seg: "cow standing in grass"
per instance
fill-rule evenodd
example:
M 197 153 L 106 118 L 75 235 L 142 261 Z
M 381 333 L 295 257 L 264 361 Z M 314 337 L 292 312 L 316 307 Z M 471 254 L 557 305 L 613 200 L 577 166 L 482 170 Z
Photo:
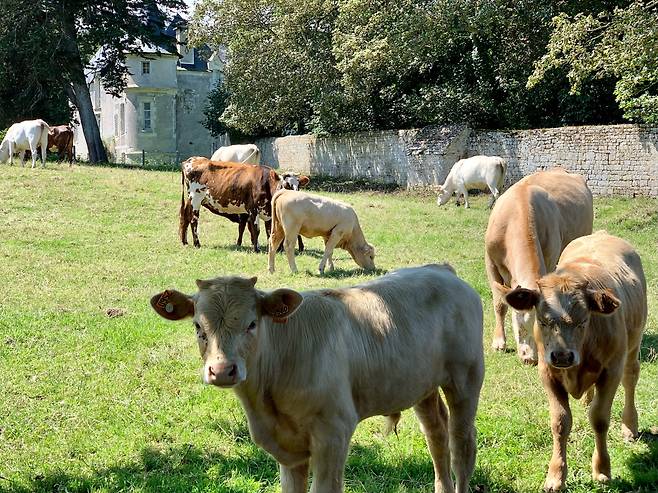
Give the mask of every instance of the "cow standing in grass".
M 25 121 L 11 125 L 0 145 L 0 163 L 9 160 L 10 165 L 13 165 L 13 156 L 18 153 L 21 159 L 21 166 L 24 166 L 25 155 L 26 151 L 30 151 L 32 160 L 32 168 L 36 167 L 37 152 L 37 148 L 41 147 L 41 155 L 42 167 L 45 167 L 47 148 L 49 127 L 47 123 L 41 119 Z
M 465 208 L 469 208 L 468 197 L 468 189 L 474 189 L 483 190 L 488 188 L 492 195 L 489 205 L 489 209 L 503 190 L 507 165 L 505 160 L 501 157 L 480 155 L 457 161 L 451 169 L 444 183 L 438 187 L 439 194 L 437 200 L 437 205 L 442 205 L 448 202 L 453 193 L 457 192 L 457 205 L 461 194 L 464 198 Z
M 495 324 L 493 346 L 497 351 L 506 349 L 505 318 L 507 310 L 505 295 L 510 288 L 521 287 L 535 290 L 537 280 L 555 268 L 561 252 L 572 239 L 592 233 L 593 207 L 592 195 L 583 177 L 560 169 L 534 173 L 521 180 L 508 189 L 496 203 L 490 215 L 485 237 L 485 265 L 492 294 L 495 314 Z M 536 364 L 536 347 L 532 332 L 533 322 L 532 313 L 527 312 L 521 313 L 515 311 L 512 316 L 512 324 L 519 357 L 526 363 Z
M 562 253 L 556 271 L 539 278 L 536 289 L 516 288 L 506 295 L 507 303 L 519 311 L 532 311 L 535 315 L 534 331 L 538 346 L 540 375 L 549 400 L 553 441 L 553 452 L 545 484 L 546 491 L 556 491 L 563 488 L 567 473 L 566 447 L 572 423 L 568 395 L 578 399 L 587 394 L 592 399 L 589 410 L 589 419 L 595 434 L 595 448 L 592 458 L 592 476 L 595 481 L 608 481 L 611 477 L 610 458 L 607 449 L 607 436 L 613 399 L 620 382 L 624 385 L 625 400 L 622 416 L 622 434 L 625 439 L 635 438 L 638 433 L 638 418 L 634 398 L 640 369 L 639 358 L 640 345 L 647 317 L 647 300 L 646 283 L 640 258 L 630 243 L 601 231 L 592 235 L 581 237 L 571 242 Z
M 255 289 L 256 278 L 225 277 L 197 282 L 198 292 L 190 296 L 170 289 L 154 296 L 150 304 L 165 319 L 177 320 L 192 316 L 204 365 L 203 382 L 234 390 L 246 412 L 251 438 L 279 462 L 282 493 L 306 493 L 309 469 L 313 475 L 312 493 L 341 493 L 350 440 L 359 422 L 374 415 L 398 416 L 401 411 L 413 406 L 421 425 L 435 467 L 434 492 L 467 493 L 476 457 L 475 416 L 484 373 L 481 300 L 474 290 L 457 277 L 450 266 L 431 265 L 395 271 L 381 278 L 352 287 L 301 292 L 283 288 L 268 292 Z M 443 389 L 447 407 L 437 389 Z M 456 491 L 451 476 L 451 465 L 456 481 Z

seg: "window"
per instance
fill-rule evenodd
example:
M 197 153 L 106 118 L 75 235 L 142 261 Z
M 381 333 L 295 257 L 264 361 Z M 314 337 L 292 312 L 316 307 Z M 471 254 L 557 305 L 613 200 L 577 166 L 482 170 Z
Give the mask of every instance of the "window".
M 143 61 L 142 64 L 142 74 L 145 75 L 150 74 L 150 62 L 147 61 Z
M 151 103 L 149 102 L 143 102 L 143 131 L 152 131 L 152 124 Z

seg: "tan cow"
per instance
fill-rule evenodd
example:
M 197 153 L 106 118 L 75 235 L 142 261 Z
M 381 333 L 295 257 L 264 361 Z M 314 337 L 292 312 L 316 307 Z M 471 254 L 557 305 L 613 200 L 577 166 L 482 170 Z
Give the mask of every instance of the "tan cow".
M 495 323 L 493 346 L 495 350 L 505 350 L 506 340 L 504 325 L 507 308 L 504 296 L 509 289 L 518 286 L 535 290 L 537 280 L 548 272 L 553 271 L 562 251 L 572 239 L 592 233 L 593 215 L 592 195 L 583 177 L 560 169 L 535 173 L 521 180 L 508 189 L 497 201 L 490 216 L 485 237 L 485 265 L 494 303 Z M 531 312 L 520 313 L 513 311 L 512 324 L 519 357 L 526 363 L 536 364 L 536 346 L 532 332 L 533 322 Z
M 343 474 L 351 437 L 359 421 L 375 415 L 398 416 L 401 411 L 413 406 L 423 429 L 434 465 L 436 492 L 452 493 L 451 458 L 457 493 L 466 493 L 475 462 L 476 447 L 474 422 L 484 371 L 482 340 L 482 307 L 478 294 L 446 265 L 431 265 L 404 269 L 354 287 L 301 292 L 281 288 L 268 292 L 255 289 L 256 278 L 224 277 L 196 282 L 200 291 L 190 296 L 177 291 L 164 291 L 150 299 L 155 312 L 172 321 L 192 316 L 204 365 L 203 376 L 205 383 L 234 389 L 246 413 L 252 439 L 279 461 L 282 493 L 306 493 L 309 467 L 313 474 L 312 493 L 338 493 L 343 491 Z M 442 387 L 448 410 L 437 390 Z
M 332 258 L 334 248 L 338 247 L 347 250 L 358 265 L 366 269 L 374 269 L 375 248 L 366 242 L 354 209 L 347 204 L 325 197 L 289 190 L 280 190 L 272 197 L 272 230 L 269 242 L 269 270 L 272 274 L 275 269 L 275 253 L 283 241 L 291 272 L 297 272 L 294 252 L 295 240 L 300 235 L 310 238 L 321 236 L 325 243 L 325 251 L 318 270 L 322 275 L 327 261 L 330 271 L 334 269 Z
M 534 332 L 538 343 L 539 369 L 549 401 L 553 439 L 553 452 L 545 484 L 546 491 L 556 491 L 563 487 L 567 473 L 566 446 L 572 423 L 568 395 L 578 398 L 596 388 L 589 410 L 590 423 L 595 433 L 595 448 L 592 459 L 592 476 L 595 481 L 608 481 L 611 476 L 610 460 L 607 448 L 607 439 L 612 401 L 620 381 L 624 385 L 625 401 L 622 416 L 622 435 L 627 440 L 638 435 L 638 419 L 634 399 L 636 385 L 639 377 L 639 350 L 647 315 L 646 283 L 640 258 L 630 244 L 603 231 L 591 235 L 579 238 L 571 242 L 562 253 L 556 271 L 541 278 L 533 290 L 518 288 L 508 293 L 506 299 L 511 306 L 519 310 L 530 310 L 536 313 Z

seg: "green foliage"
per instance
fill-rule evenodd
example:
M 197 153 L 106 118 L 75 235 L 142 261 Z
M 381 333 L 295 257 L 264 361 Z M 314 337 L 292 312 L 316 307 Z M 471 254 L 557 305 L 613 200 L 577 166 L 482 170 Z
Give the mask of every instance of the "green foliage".
M 616 7 L 612 10 L 595 15 L 578 14 L 572 17 L 563 13 L 553 19 L 554 27 L 546 53 L 539 61 L 528 82 L 528 87 L 533 87 L 558 69 L 567 68 L 572 94 L 581 94 L 586 83 L 596 79 L 613 78 L 616 82 L 614 93 L 626 119 L 651 124 L 658 124 L 658 26 L 658 1 L 636 1 L 625 7 Z
M 261 290 L 285 286 L 301 290 L 352 285 L 374 277 L 359 270 L 347 252 L 337 249 L 334 255 L 337 272 L 319 277 L 316 270 L 324 247 L 320 237 L 306 241 L 306 251 L 298 257 L 299 275 L 289 274 L 284 254 L 277 254 L 277 272 L 267 273 L 267 254 L 234 247 L 237 225 L 203 210 L 200 219 L 201 249 L 180 246 L 177 233 L 180 196 L 180 172 L 48 164 L 46 172 L 1 165 L 0 196 L 0 277 L 2 288 L 0 307 L 0 492 L 134 493 L 279 493 L 277 462 L 251 441 L 241 405 L 233 393 L 201 384 L 200 359 L 191 322 L 170 323 L 156 316 L 147 302 L 154 293 L 170 287 L 193 293 L 196 279 L 230 274 L 257 275 Z M 434 206 L 434 198 L 401 192 L 389 194 L 364 192 L 327 194 L 354 205 L 367 238 L 377 249 L 377 266 L 386 271 L 407 265 L 447 261 L 483 297 L 486 375 L 477 416 L 477 462 L 470 490 L 494 493 L 523 493 L 540 491 L 552 450 L 547 400 L 535 368 L 523 366 L 513 353 L 499 354 L 490 350 L 494 319 L 483 259 L 483 235 L 489 214 L 486 195 L 473 198 L 472 209 Z M 633 444 L 624 443 L 619 432 L 623 390 L 614 399 L 609 441 L 614 480 L 602 488 L 591 482 L 590 467 L 594 439 L 584 407 L 572 400 L 574 419 L 568 450 L 570 493 L 653 492 L 658 481 L 658 442 L 649 430 L 658 423 L 658 305 L 652 301 L 658 298 L 658 220 L 656 199 L 596 198 L 595 227 L 626 238 L 640 251 L 648 281 L 649 315 L 642 351 L 637 400 L 642 438 Z M 347 462 L 346 493 L 416 493 L 432 491 L 433 466 L 413 411 L 405 411 L 396 435 L 382 436 L 383 418 L 371 418 L 358 425 Z M 348 185 L 325 183 L 315 184 L 324 189 Z
M 494 128 L 543 126 L 621 121 L 621 114 L 611 96 L 613 86 L 609 78 L 587 82 L 588 91 L 570 95 L 565 70 L 529 91 L 525 84 L 549 39 L 552 27 L 551 19 L 561 12 L 595 12 L 608 6 L 608 1 L 523 0 L 452 1 L 376 0 L 280 0 L 252 2 L 245 0 L 200 0 L 192 21 L 194 40 L 229 47 L 226 74 L 227 105 L 221 112 L 224 125 L 254 134 L 299 133 L 303 132 L 334 133 L 358 130 L 418 127 L 429 124 L 466 123 Z

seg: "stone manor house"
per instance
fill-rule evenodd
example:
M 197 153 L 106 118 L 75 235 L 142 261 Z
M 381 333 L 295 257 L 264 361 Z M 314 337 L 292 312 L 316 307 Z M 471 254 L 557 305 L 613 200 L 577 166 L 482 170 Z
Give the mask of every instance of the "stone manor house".
M 187 23 L 177 15 L 162 32 L 167 35 L 175 38 L 179 53 L 174 53 L 161 47 L 142 46 L 127 55 L 126 61 L 129 71 L 126 88 L 119 97 L 114 97 L 105 91 L 98 75 L 92 73 L 88 75 L 87 81 L 102 140 L 109 154 L 109 159 L 118 162 L 141 163 L 143 150 L 147 161 L 174 162 L 195 155 L 210 156 L 215 149 L 224 144 L 224 137 L 213 137 L 201 123 L 208 94 L 222 77 L 225 55 L 219 50 L 204 58 L 199 49 L 187 47 Z M 89 156 L 81 125 L 75 128 L 76 155 L 83 158 Z

